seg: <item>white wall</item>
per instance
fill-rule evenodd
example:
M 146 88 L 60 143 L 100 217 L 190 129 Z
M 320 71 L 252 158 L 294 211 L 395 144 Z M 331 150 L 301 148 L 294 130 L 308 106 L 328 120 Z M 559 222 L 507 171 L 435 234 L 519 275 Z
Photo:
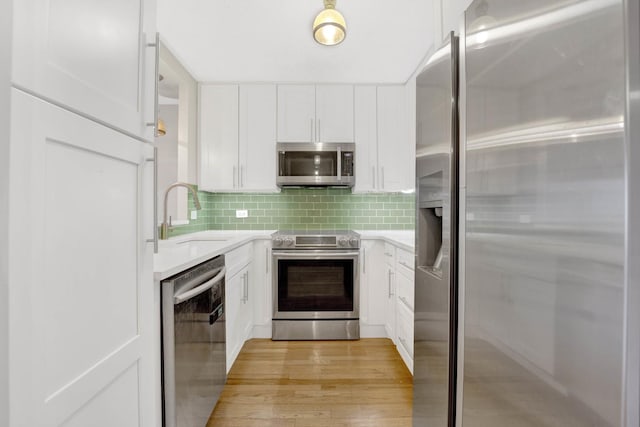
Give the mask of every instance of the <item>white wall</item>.
M 12 0 L 0 0 L 0 48 L 0 426 L 6 426 L 9 422 L 8 347 L 8 249 L 8 214 L 9 162 L 10 106 L 10 86 L 11 60 Z
M 472 0 L 440 0 L 442 21 L 442 35 L 441 40 L 452 30 L 458 32 L 460 25 L 462 21 L 464 12 L 472 2 Z

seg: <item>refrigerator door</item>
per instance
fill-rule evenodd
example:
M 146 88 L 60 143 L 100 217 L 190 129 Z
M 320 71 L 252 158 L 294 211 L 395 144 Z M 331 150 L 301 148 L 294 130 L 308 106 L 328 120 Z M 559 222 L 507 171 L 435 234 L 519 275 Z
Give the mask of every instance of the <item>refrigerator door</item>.
M 622 426 L 622 422 L 625 198 L 624 145 L 625 72 L 622 1 L 475 0 L 466 13 L 466 175 L 464 369 L 462 425 L 467 426 Z
M 415 426 L 447 426 L 455 409 L 455 387 L 457 292 L 455 244 L 457 225 L 457 148 L 458 144 L 457 107 L 457 66 L 458 38 L 451 34 L 448 43 L 432 56 L 416 81 L 417 135 L 416 156 L 417 186 L 415 295 L 414 322 L 414 386 L 413 421 Z

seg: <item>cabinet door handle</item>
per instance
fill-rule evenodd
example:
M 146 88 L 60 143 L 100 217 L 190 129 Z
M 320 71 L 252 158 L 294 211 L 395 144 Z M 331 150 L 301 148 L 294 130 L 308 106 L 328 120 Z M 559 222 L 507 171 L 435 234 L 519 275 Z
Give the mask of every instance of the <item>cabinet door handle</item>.
M 415 309 L 413 307 L 404 296 L 400 296 L 399 298 L 406 306 L 408 308 L 412 311 Z
M 265 252 L 266 268 L 266 272 L 268 275 L 269 271 L 269 248 L 267 247 L 265 247 Z
M 319 118 L 317 121 L 317 142 L 322 142 L 321 133 L 321 122 Z
M 159 34 L 160 33 L 156 32 L 155 37 L 155 43 L 146 43 L 146 47 L 151 47 L 155 48 L 155 64 L 154 99 L 154 113 L 153 122 L 149 123 L 145 123 L 147 127 L 154 127 L 154 136 L 159 137 L 158 128 L 159 104 L 159 67 L 160 53 L 159 38 Z
M 366 248 L 363 247 L 362 250 L 362 254 L 363 262 L 362 260 L 363 270 L 363 274 L 366 274 Z
M 376 175 L 375 173 L 376 167 L 374 166 L 372 166 L 372 185 L 374 189 L 377 188 L 376 182 L 375 177 L 376 179 Z
M 409 351 L 409 347 L 406 340 L 402 337 L 400 336 L 398 337 L 401 343 L 407 352 L 410 353 Z
M 239 181 L 240 183 L 240 188 L 244 188 L 244 167 L 242 164 L 240 167 Z
M 381 183 L 381 187 L 384 191 L 385 185 L 385 180 L 384 171 L 384 167 L 381 167 L 381 174 L 380 179 Z
M 245 303 L 248 302 L 249 298 L 249 274 L 248 270 L 245 274 Z
M 314 119 L 312 118 L 310 118 L 310 142 L 315 142 L 314 137 Z
M 394 273 L 393 271 L 389 270 L 388 273 L 388 298 L 390 298 L 394 295 L 392 291 L 392 276 Z
M 154 205 L 153 210 L 153 231 L 153 239 L 147 239 L 146 241 L 149 243 L 154 242 L 154 253 L 158 254 L 158 227 L 157 223 L 158 211 L 158 173 L 157 156 L 158 148 L 154 146 L 154 157 L 146 159 L 145 158 L 146 162 L 154 162 L 153 181 L 153 195 L 154 193 L 153 201 Z

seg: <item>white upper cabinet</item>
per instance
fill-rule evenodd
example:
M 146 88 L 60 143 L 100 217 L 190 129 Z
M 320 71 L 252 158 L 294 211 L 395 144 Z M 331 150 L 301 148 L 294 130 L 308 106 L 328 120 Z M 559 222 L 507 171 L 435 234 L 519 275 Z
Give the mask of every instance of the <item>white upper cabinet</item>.
M 199 189 L 206 191 L 223 191 L 235 189 L 238 184 L 238 151 L 239 121 L 239 85 L 202 85 L 200 89 L 199 152 Z
M 146 126 L 146 122 L 153 122 L 154 112 L 153 90 L 148 90 L 145 85 L 153 84 L 155 73 L 155 50 L 145 44 L 155 42 L 155 29 L 154 0 L 72 0 L 60 1 L 38 0 L 23 0 L 14 2 L 12 79 L 15 86 L 90 116 L 115 128 L 123 130 L 135 136 L 152 139 L 154 131 Z
M 409 137 L 409 130 L 407 90 L 404 86 L 356 86 L 355 91 L 355 131 L 356 153 L 356 181 L 355 192 L 394 192 L 412 189 L 414 170 L 413 142 Z
M 278 142 L 354 142 L 354 106 L 353 85 L 279 85 L 277 100 L 277 138 Z
M 277 142 L 315 142 L 315 86 L 311 85 L 279 85 L 277 89 Z
M 369 192 L 378 190 L 377 178 L 378 174 L 377 122 L 377 90 L 376 86 L 356 86 L 355 91 L 355 141 L 356 145 L 355 164 L 355 170 L 356 182 L 354 192 Z
M 344 142 L 354 142 L 354 88 L 350 85 L 318 85 L 316 88 L 316 142 L 325 142 L 329 143 Z
M 280 191 L 276 185 L 276 86 L 272 84 L 240 85 L 239 149 L 239 188 L 243 191 Z
M 278 191 L 275 181 L 276 151 L 275 141 L 276 127 L 276 92 L 275 85 L 202 85 L 200 89 L 199 152 L 199 189 L 207 191 L 247 191 L 274 192 Z
M 415 160 L 411 153 L 414 142 L 409 140 L 409 126 L 407 110 L 407 92 L 405 86 L 382 86 L 377 88 L 377 122 L 378 156 L 379 175 L 378 176 L 379 190 L 386 191 L 398 191 L 412 189 L 414 178 L 413 173 Z

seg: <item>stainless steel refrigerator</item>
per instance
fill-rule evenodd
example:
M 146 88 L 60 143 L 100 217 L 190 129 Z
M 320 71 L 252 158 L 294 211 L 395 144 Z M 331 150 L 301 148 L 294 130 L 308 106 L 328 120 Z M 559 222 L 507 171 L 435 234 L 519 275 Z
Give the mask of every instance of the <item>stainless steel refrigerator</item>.
M 639 45 L 624 34 L 638 25 L 639 17 L 624 14 L 632 0 L 598 0 L 568 1 L 546 0 L 475 0 L 466 11 L 464 27 L 460 29 L 460 55 L 455 55 L 455 40 L 436 52 L 417 79 L 417 174 L 414 426 L 626 426 L 637 424 L 638 282 L 629 273 L 638 270 L 629 260 L 637 257 L 637 239 L 628 232 L 638 220 L 630 215 L 638 196 L 629 193 L 634 162 L 628 123 L 634 94 L 626 89 L 637 55 L 627 47 Z

